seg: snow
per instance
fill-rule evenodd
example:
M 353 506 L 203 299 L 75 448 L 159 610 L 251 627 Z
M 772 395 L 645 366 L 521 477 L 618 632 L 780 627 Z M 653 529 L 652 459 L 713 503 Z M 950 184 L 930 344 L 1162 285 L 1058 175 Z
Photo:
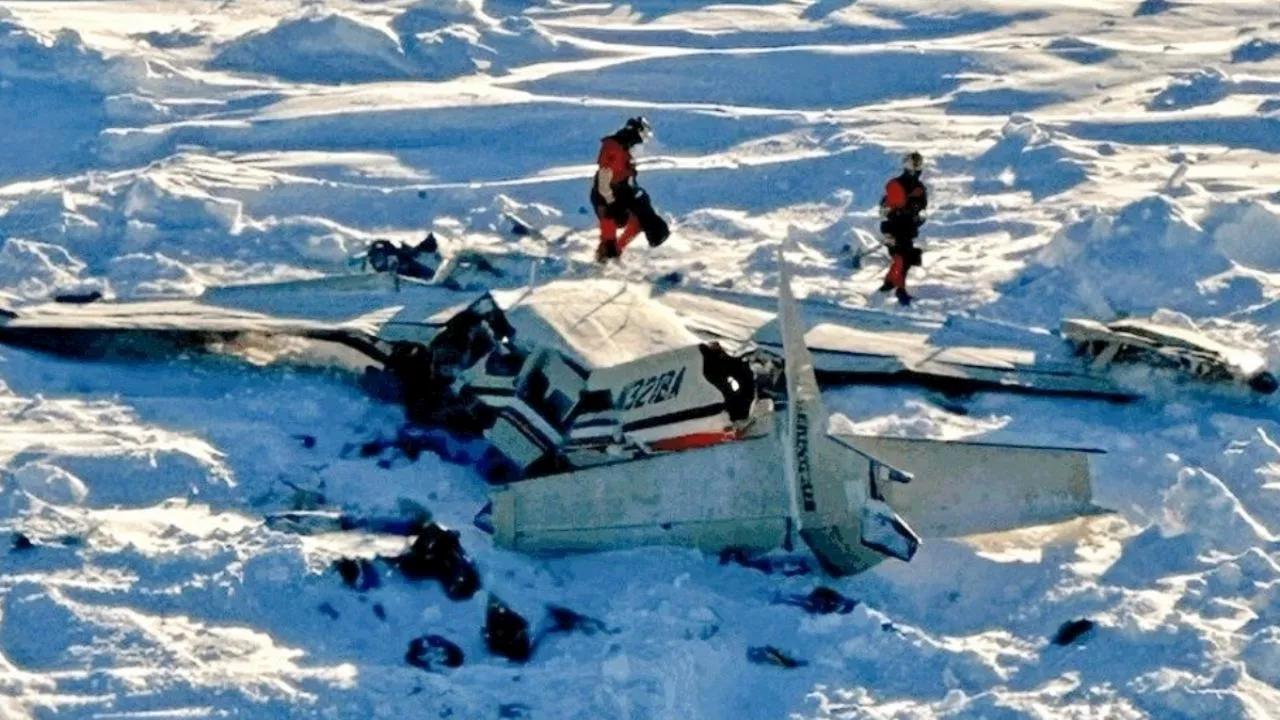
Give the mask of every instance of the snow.
M 1271 282 L 1266 274 L 1275 268 L 1274 245 L 1256 240 L 1280 232 L 1276 215 L 1265 201 L 1240 201 L 1230 204 L 1212 203 L 1199 219 L 1174 197 L 1156 193 L 1118 209 L 1092 209 L 1083 217 L 1057 231 L 1052 240 L 1036 253 L 1026 273 L 1010 282 L 1002 303 L 1036 306 L 1025 311 L 1039 315 L 1042 323 L 1053 324 L 1052 316 L 1081 313 L 1106 319 L 1129 314 L 1149 315 L 1163 309 L 1192 313 L 1198 317 L 1210 317 L 1269 298 Z M 1160 274 L 1131 272 L 1140 267 L 1161 267 Z
M 1155 110 L 1177 110 L 1216 103 L 1230 94 L 1231 79 L 1218 68 L 1208 68 L 1177 76 L 1167 87 L 1155 95 L 1148 104 L 1149 108 Z
M 282 79 L 300 82 L 361 82 L 403 78 L 411 73 L 396 38 L 384 30 L 364 24 L 339 14 L 318 17 L 306 17 L 284 21 L 267 31 L 240 37 L 220 49 L 210 63 L 211 67 L 236 71 L 266 73 Z
M 684 289 L 715 286 L 768 295 L 776 290 L 775 244 L 791 236 L 798 294 L 855 307 L 881 306 L 876 201 L 907 148 L 924 152 L 931 195 L 923 267 L 912 272 L 917 312 L 941 319 L 954 338 L 1007 336 L 1013 324 L 1055 329 L 1064 315 L 1157 317 L 1280 359 L 1280 36 L 1272 1 L 1021 3 L 1004 0 L 651 1 L 617 4 L 554 0 L 275 0 L 259 3 L 0 2 L 0 290 L 7 305 L 96 290 L 108 297 L 194 295 L 213 285 L 352 272 L 346 259 L 378 238 L 415 243 L 433 229 L 446 253 L 474 248 L 550 257 L 539 278 L 577 271 L 595 247 L 586 193 L 599 138 L 636 113 L 650 118 L 658 137 L 640 153 L 640 179 L 674 229 L 662 248 L 634 244 L 610 279 L 651 280 L 678 271 Z M 85 363 L 0 347 L 0 532 L 0 601 L 0 718 L 254 717 L 1275 718 L 1280 701 L 1280 437 L 1275 400 L 1131 369 L 1150 397 L 1130 406 L 985 394 L 956 400 L 905 388 L 854 387 L 826 393 L 839 424 L 892 435 L 1095 447 L 1095 500 L 1116 514 L 1002 536 L 929 541 L 910 564 L 889 562 L 853 579 L 770 574 L 669 547 L 536 561 L 501 551 L 471 522 L 486 500 L 472 446 L 447 440 L 414 460 L 370 442 L 395 438 L 403 416 L 338 370 L 170 356 L 139 363 Z M 479 566 L 486 591 L 455 603 L 432 581 L 409 581 L 390 571 L 363 593 L 342 585 L 334 560 L 400 553 L 404 539 L 363 533 L 296 535 L 265 527 L 262 515 L 323 500 L 326 507 L 393 515 L 411 500 L 454 529 Z M 525 666 L 489 654 L 479 633 L 488 589 L 536 622 L 548 602 L 600 619 L 614 632 L 550 634 Z M 430 674 L 403 661 L 410 640 L 434 632 L 464 649 L 463 667 Z M 848 615 L 813 616 L 773 600 L 824 584 L 860 602 Z M 771 644 L 809 664 L 791 669 L 748 663 L 747 648 Z M 1084 617 L 1097 624 L 1070 646 L 1050 643 L 1061 624 Z M 545 231 L 514 237 L 511 215 Z M 856 268 L 844 246 L 868 250 Z

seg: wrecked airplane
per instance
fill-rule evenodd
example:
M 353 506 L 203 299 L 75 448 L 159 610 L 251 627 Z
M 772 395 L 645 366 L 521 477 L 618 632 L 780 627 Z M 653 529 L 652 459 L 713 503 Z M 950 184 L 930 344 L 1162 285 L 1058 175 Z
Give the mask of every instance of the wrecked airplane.
M 1034 351 L 932 345 L 943 328 L 907 318 L 878 328 L 852 315 L 792 298 L 786 264 L 776 311 L 687 291 L 656 295 L 646 286 L 610 280 L 564 279 L 522 286 L 487 262 L 445 264 L 429 281 L 386 273 L 210 289 L 198 298 L 78 304 L 52 303 L 22 308 L 0 319 L 0 342 L 71 354 L 148 353 L 159 347 L 217 347 L 242 352 L 262 337 L 304 340 L 340 347 L 371 384 L 403 401 L 411 420 L 485 438 L 489 448 L 479 468 L 492 485 L 492 523 L 497 544 L 529 554 L 590 551 L 658 544 L 765 552 L 803 542 L 832 574 L 858 573 L 889 557 L 910 560 L 923 538 L 996 532 L 1099 513 L 1092 500 L 1088 450 L 848 436 L 829 432 L 817 380 L 940 382 L 950 387 L 1093 395 L 1113 400 L 1121 391 L 1081 368 L 1038 368 Z M 487 276 L 491 290 L 461 281 L 452 268 Z
M 1098 451 L 853 436 L 830 433 L 816 378 L 814 359 L 804 341 L 804 332 L 784 262 L 778 312 L 784 381 L 779 389 L 768 368 L 755 385 L 779 390 L 754 404 L 755 410 L 739 435 L 710 445 L 630 455 L 625 462 L 528 478 L 493 490 L 492 520 L 498 545 L 529 553 L 605 550 L 656 544 L 689 546 L 712 552 L 733 548 L 762 553 L 803 542 L 828 573 L 839 576 L 863 571 L 890 557 L 910 561 L 924 537 L 980 534 L 1058 522 L 1104 512 L 1092 503 L 1089 455 Z M 930 476 L 917 481 L 919 470 Z

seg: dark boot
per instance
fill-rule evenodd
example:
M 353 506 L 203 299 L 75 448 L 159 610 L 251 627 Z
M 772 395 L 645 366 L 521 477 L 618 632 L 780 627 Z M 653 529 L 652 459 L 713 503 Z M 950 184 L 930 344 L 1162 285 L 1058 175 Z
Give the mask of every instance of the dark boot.
M 911 304 L 912 300 L 912 296 L 903 289 L 898 289 L 895 294 L 897 300 L 900 305 L 907 306 Z
M 601 241 L 596 251 L 595 257 L 596 263 L 605 263 L 609 260 L 615 259 L 619 257 L 618 245 L 616 240 L 612 241 Z

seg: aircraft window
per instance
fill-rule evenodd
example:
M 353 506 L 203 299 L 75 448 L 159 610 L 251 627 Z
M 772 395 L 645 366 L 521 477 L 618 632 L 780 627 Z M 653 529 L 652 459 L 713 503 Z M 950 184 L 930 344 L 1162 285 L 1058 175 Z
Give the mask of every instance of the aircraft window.
M 552 417 L 558 424 L 563 424 L 573 407 L 574 403 L 573 399 L 561 392 L 552 391 L 546 398 L 548 407 L 555 413 Z
M 520 396 L 526 400 L 541 399 L 546 393 L 549 388 L 549 384 L 544 373 L 539 369 L 529 373 L 522 384 L 520 390 Z
M 466 342 L 467 360 L 466 365 L 472 365 L 497 347 L 497 343 L 494 334 L 487 323 L 482 323 L 471 327 L 467 334 Z
M 613 406 L 613 402 L 611 394 L 609 390 L 601 389 L 603 390 L 596 390 L 584 391 L 581 395 L 580 401 L 577 409 L 579 413 L 595 413 L 610 410 Z
M 730 356 L 718 344 L 708 343 L 701 346 L 703 361 L 703 376 L 723 394 L 730 418 L 734 420 L 744 419 L 749 416 L 756 395 L 754 371 L 744 359 Z
M 493 376 L 512 377 L 518 375 L 524 363 L 525 358 L 520 354 L 512 352 L 493 352 L 487 357 L 485 367 L 486 373 Z
M 532 409 L 545 420 L 558 427 L 562 425 L 562 421 L 568 409 L 568 404 L 562 393 L 552 391 L 549 381 L 545 374 L 541 369 L 530 371 L 518 392 L 519 397 Z

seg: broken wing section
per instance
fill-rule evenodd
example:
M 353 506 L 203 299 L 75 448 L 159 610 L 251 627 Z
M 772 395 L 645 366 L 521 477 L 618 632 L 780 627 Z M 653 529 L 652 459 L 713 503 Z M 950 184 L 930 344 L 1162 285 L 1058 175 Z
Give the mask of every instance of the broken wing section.
M 910 484 L 880 484 L 884 496 L 923 537 L 952 537 L 997 532 L 1066 521 L 1080 517 L 1109 512 L 1093 504 L 1090 459 L 1101 450 L 1022 446 L 1016 445 L 837 434 L 835 440 L 868 453 L 913 475 Z
M 787 390 L 787 419 L 784 437 L 785 476 L 793 498 L 793 510 L 799 519 L 799 534 L 830 575 L 854 574 L 869 569 L 889 555 L 908 562 L 919 548 L 920 538 L 886 501 L 880 486 L 911 480 L 908 476 L 864 451 L 832 439 L 827 432 L 828 417 L 821 400 L 812 356 L 804 342 L 804 330 L 790 284 L 790 272 L 780 247 L 779 315 L 784 347 Z

